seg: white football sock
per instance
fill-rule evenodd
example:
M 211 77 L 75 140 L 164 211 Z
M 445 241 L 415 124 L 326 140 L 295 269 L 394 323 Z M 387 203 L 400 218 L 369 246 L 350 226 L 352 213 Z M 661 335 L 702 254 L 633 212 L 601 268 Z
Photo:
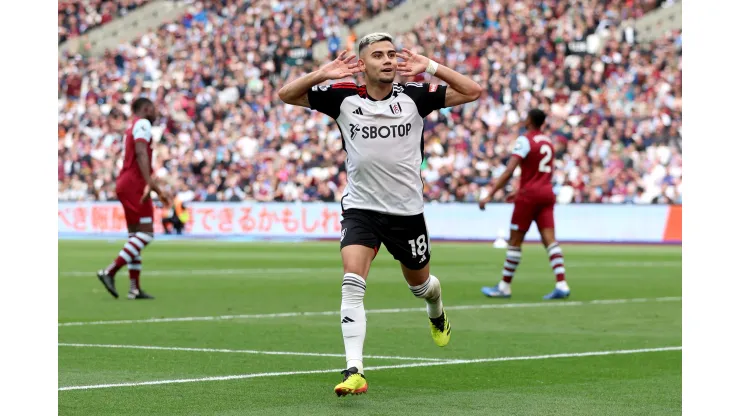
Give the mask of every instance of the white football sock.
M 510 290 L 508 286 L 513 278 L 522 256 L 521 247 L 508 246 L 504 266 L 502 272 L 502 277 L 503 283 L 507 283 L 507 290 Z M 503 279 L 509 280 L 509 282 L 503 281 Z
M 424 299 L 426 301 L 428 316 L 431 318 L 437 318 L 443 315 L 443 306 L 441 294 L 441 285 L 438 279 L 431 274 L 425 283 L 417 286 L 408 286 L 414 295 L 418 298 Z
M 552 268 L 557 281 L 556 286 L 559 290 L 568 290 L 568 286 L 565 282 L 565 268 L 563 254 L 562 250 L 557 242 L 554 242 L 547 247 L 547 250 L 550 261 L 550 264 Z
M 342 285 L 341 320 L 341 325 L 344 341 L 347 365 L 347 368 L 356 367 L 360 373 L 364 374 L 362 359 L 363 347 L 366 331 L 366 316 L 363 302 L 366 286 L 364 279 L 359 275 L 352 273 L 345 273 Z

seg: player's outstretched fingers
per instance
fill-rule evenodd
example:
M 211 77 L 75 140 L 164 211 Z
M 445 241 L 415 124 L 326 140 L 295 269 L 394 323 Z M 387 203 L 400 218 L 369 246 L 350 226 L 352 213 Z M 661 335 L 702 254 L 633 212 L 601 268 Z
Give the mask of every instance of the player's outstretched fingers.
M 414 54 L 413 52 L 406 48 L 403 48 L 400 54 L 399 55 L 402 59 L 407 60 L 409 60 Z
M 348 54 L 351 54 L 353 58 L 354 56 L 354 55 L 350 49 L 346 49 L 342 51 L 338 58 L 338 60 L 344 62 L 344 61 L 347 57 Z
M 348 64 L 357 57 L 353 54 L 348 57 L 344 59 L 343 60 L 344 63 Z

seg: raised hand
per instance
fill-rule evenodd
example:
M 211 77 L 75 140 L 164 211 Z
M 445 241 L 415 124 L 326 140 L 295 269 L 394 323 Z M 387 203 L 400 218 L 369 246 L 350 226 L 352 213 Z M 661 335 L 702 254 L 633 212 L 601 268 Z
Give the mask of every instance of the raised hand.
M 427 69 L 430 59 L 422 55 L 416 54 L 408 49 L 403 48 L 401 52 L 397 54 L 397 57 L 403 59 L 404 62 L 399 62 L 397 67 L 400 75 L 406 77 L 411 77 L 423 72 Z
M 349 50 L 343 50 L 336 59 L 323 66 L 320 70 L 324 76 L 326 78 L 331 80 L 345 78 L 361 71 L 358 66 L 357 62 L 351 63 L 357 57 L 353 54 L 348 56 Z

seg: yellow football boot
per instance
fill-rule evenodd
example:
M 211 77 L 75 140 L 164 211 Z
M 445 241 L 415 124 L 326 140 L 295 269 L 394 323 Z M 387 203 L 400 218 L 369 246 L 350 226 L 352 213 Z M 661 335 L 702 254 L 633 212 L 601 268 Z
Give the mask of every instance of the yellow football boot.
M 344 381 L 337 385 L 334 390 L 338 397 L 342 397 L 350 394 L 355 395 L 366 393 L 368 388 L 368 384 L 363 374 L 359 374 L 357 367 L 352 367 L 343 371 Z
M 449 321 L 444 310 L 442 316 L 435 318 L 430 318 L 431 335 L 436 345 L 443 347 L 449 343 L 450 339 L 451 327 Z

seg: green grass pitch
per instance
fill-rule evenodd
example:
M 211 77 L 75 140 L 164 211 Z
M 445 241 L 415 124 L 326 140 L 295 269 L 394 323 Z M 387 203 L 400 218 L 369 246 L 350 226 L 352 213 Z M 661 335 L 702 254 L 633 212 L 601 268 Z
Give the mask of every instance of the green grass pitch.
M 484 298 L 479 287 L 498 282 L 505 253 L 486 244 L 433 243 L 432 271 L 442 282 L 444 302 L 453 327 L 450 345 L 439 349 L 431 340 L 424 304 L 410 293 L 396 263 L 383 248 L 371 268 L 365 302 L 368 313 L 368 329 L 365 346 L 368 395 L 337 398 L 333 392 L 345 362 L 338 312 L 342 274 L 338 243 L 239 243 L 156 240 L 143 254 L 142 287 L 157 298 L 152 301 L 130 301 L 125 298 L 129 282 L 125 269 L 117 276 L 120 299 L 112 299 L 93 274 L 110 262 L 124 241 L 59 241 L 58 405 L 60 415 L 606 415 L 660 415 L 681 414 L 681 247 L 563 245 L 568 279 L 573 293 L 567 301 L 543 301 L 541 297 L 552 289 L 555 282 L 543 247 L 526 244 L 509 300 Z

